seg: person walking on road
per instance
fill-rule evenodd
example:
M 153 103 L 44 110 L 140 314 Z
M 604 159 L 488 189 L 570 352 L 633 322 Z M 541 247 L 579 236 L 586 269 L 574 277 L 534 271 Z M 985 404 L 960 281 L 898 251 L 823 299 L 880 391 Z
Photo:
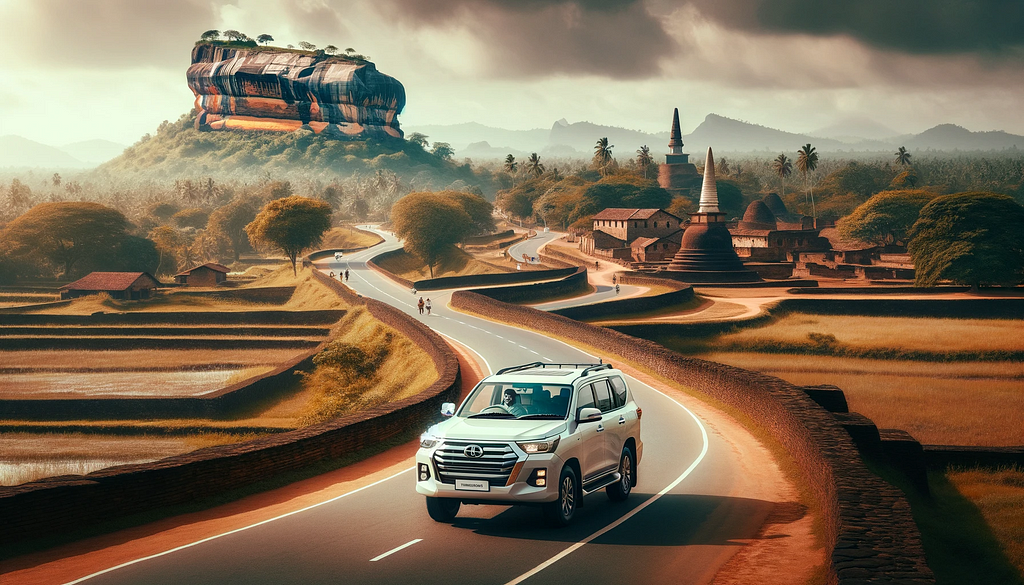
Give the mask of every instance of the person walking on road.
M 429 298 L 427 298 L 425 303 L 426 313 L 429 316 L 431 313 L 431 302 Z
M 334 279 L 335 277 L 335 273 L 332 271 L 330 271 L 329 275 L 331 279 Z
M 424 300 L 421 296 L 417 304 L 419 312 L 421 315 L 424 313 L 424 309 L 425 305 Z
M 620 287 L 617 283 L 615 286 L 615 291 L 616 295 L 618 295 L 620 291 Z
M 616 276 L 613 272 L 612 279 L 612 283 L 615 284 L 616 284 Z
M 344 273 L 344 281 L 348 281 L 349 277 L 349 271 L 347 268 Z

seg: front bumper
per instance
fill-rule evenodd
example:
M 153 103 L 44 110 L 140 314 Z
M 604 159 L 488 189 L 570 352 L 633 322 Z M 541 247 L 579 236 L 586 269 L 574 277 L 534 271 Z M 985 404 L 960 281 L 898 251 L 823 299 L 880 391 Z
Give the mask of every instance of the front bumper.
M 490 485 L 488 491 L 473 491 L 456 489 L 455 483 L 445 483 L 441 481 L 432 456 L 436 447 L 428 449 L 420 448 L 416 455 L 416 492 L 429 497 L 457 498 L 466 503 L 489 503 L 496 502 L 512 504 L 537 504 L 555 501 L 558 497 L 558 477 L 565 462 L 557 455 L 552 453 L 531 454 L 522 459 L 506 485 Z M 527 483 L 534 471 L 540 468 L 546 469 L 547 486 L 536 487 Z M 419 480 L 419 469 L 421 464 L 426 464 L 430 477 L 423 481 Z

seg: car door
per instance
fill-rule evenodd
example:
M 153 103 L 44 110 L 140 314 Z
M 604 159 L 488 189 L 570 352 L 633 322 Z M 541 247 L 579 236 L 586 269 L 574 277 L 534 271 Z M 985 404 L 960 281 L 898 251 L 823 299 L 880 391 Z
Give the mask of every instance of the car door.
M 580 435 L 580 448 L 578 456 L 580 460 L 584 484 L 598 475 L 603 464 L 604 436 L 602 421 L 582 423 L 577 427 L 577 431 Z M 597 408 L 591 384 L 586 384 L 579 389 L 574 415 L 577 419 L 583 408 Z
M 601 433 L 603 437 L 601 456 L 601 469 L 605 472 L 613 471 L 618 468 L 619 458 L 623 444 L 621 428 L 625 425 L 619 425 L 621 410 L 616 408 L 616 403 L 607 379 L 601 379 L 592 384 L 594 391 L 597 407 L 602 410 Z

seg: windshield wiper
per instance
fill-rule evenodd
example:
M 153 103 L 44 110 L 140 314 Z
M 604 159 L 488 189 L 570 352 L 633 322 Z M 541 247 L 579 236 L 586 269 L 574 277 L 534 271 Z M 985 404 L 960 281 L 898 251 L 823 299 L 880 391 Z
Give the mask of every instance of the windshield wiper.
M 492 413 L 480 413 L 472 415 L 466 418 L 515 418 L 515 416 L 509 413 L 500 412 L 496 412 Z
M 564 415 L 550 414 L 529 414 L 518 417 L 519 420 L 531 419 L 538 420 L 561 420 L 565 418 Z

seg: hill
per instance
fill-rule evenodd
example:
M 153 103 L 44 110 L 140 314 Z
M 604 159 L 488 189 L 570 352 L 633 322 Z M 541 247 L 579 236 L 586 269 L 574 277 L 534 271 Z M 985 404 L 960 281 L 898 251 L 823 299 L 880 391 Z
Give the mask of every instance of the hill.
M 808 134 L 815 137 L 833 139 L 848 143 L 854 143 L 866 141 L 882 141 L 896 139 L 900 133 L 867 117 L 848 117 L 830 125 L 813 131 Z
M 470 145 L 483 142 L 490 144 L 502 145 L 501 148 L 524 152 L 536 152 L 540 150 L 547 144 L 550 131 L 542 128 L 527 130 L 510 130 L 487 126 L 474 122 L 460 124 L 448 125 L 426 125 L 414 126 L 404 125 L 406 136 L 416 132 L 426 135 L 431 142 L 438 141 L 450 143 L 456 151 L 457 156 L 463 156 L 463 151 Z
M 1024 136 L 1015 135 L 1001 131 L 973 132 L 957 125 L 951 124 L 941 124 L 908 139 L 905 144 L 909 149 L 924 150 L 940 150 L 944 151 L 959 150 L 970 151 L 974 150 L 983 151 L 1011 149 L 1024 149 Z
M 807 143 L 811 143 L 819 150 L 828 149 L 849 148 L 837 140 L 817 138 L 806 135 L 787 132 L 763 126 L 735 120 L 714 114 L 708 114 L 703 122 L 691 133 L 682 137 L 687 152 L 703 153 L 710 145 L 717 152 L 750 152 L 767 150 L 790 152 Z
M 563 119 L 554 123 L 550 131 L 548 144 L 553 146 L 558 145 L 565 145 L 581 152 L 584 157 L 588 158 L 592 155 L 595 144 L 598 139 L 605 137 L 609 138 L 609 143 L 616 146 L 619 152 L 626 152 L 630 156 L 634 155 L 636 149 L 643 145 L 647 145 L 655 151 L 660 145 L 667 144 L 669 139 L 669 132 L 655 134 L 618 127 L 601 125 L 588 122 L 578 122 L 570 124 Z
M 74 168 L 82 168 L 92 166 L 57 148 L 14 135 L 0 136 L 0 168 L 9 167 L 39 167 L 51 169 Z
M 90 165 L 97 165 L 113 159 L 122 153 L 125 149 L 126 145 L 102 139 L 93 139 L 64 145 L 59 149 L 78 160 Z

